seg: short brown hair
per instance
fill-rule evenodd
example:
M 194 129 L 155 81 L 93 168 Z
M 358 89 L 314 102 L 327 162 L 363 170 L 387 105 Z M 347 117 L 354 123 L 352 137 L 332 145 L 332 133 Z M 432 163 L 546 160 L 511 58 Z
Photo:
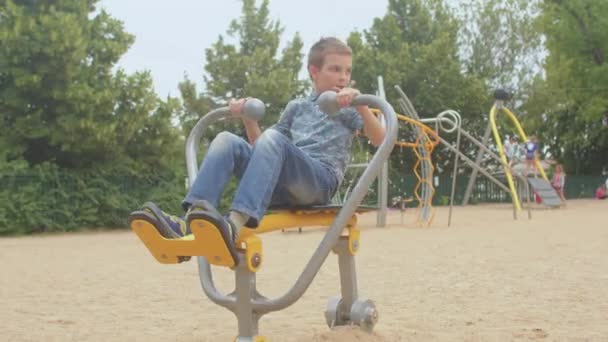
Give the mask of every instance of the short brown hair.
M 332 37 L 327 38 L 322 38 L 312 46 L 309 52 L 308 59 L 308 66 L 313 65 L 319 68 L 321 68 L 323 65 L 325 57 L 330 54 L 334 54 L 347 55 L 352 56 L 352 49 L 339 39 Z

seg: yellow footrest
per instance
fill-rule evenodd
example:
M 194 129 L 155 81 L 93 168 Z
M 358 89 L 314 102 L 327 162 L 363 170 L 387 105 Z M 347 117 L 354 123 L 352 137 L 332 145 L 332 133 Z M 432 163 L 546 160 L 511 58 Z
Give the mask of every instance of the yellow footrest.
M 210 264 L 228 267 L 234 267 L 236 263 L 236 255 L 232 255 L 215 225 L 202 218 L 193 219 L 190 223 L 191 234 L 181 238 L 171 239 L 163 237 L 154 225 L 154 221 L 144 215 L 139 216 L 135 215 L 131 220 L 131 227 L 157 261 L 164 264 L 174 264 L 188 260 L 192 256 L 204 256 Z M 263 257 L 262 241 L 257 235 L 285 228 L 296 227 L 323 226 L 329 226 L 335 218 L 336 211 L 312 210 L 308 211 L 281 211 L 271 215 L 266 215 L 257 229 L 243 228 L 237 240 L 236 248 L 244 252 L 246 264 L 250 271 L 256 272 L 260 269 Z M 356 215 L 352 216 L 347 225 L 349 236 L 349 250 L 354 256 L 359 248 L 359 231 L 356 227 Z
M 233 267 L 235 263 L 217 229 L 203 220 L 196 220 L 192 222 L 191 229 L 193 233 L 182 238 L 176 239 L 167 239 L 160 235 L 152 223 L 142 219 L 136 219 L 131 222 L 131 228 L 145 245 L 158 262 L 166 264 L 174 264 L 183 261 L 183 257 L 192 256 L 204 256 L 212 264 L 222 266 Z

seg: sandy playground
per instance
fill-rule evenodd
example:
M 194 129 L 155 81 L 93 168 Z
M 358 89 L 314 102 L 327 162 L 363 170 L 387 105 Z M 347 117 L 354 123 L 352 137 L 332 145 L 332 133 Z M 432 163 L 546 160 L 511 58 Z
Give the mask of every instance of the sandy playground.
M 518 222 L 512 219 L 510 207 L 503 205 L 455 207 L 452 227 L 447 228 L 447 208 L 438 210 L 433 229 L 413 228 L 413 211 L 406 214 L 406 226 L 400 226 L 400 212 L 391 212 L 388 228 L 375 228 L 375 213 L 362 216 L 362 249 L 357 259 L 360 295 L 375 300 L 381 318 L 372 336 L 351 329 L 327 330 L 323 314 L 328 297 L 339 293 L 337 258 L 331 255 L 307 292 L 297 303 L 283 311 L 265 316 L 260 323 L 261 333 L 273 341 L 531 341 L 608 341 L 608 201 L 581 200 L 570 201 L 567 208 L 558 210 L 534 209 L 531 222 L 522 214 Z M 211 303 L 203 294 L 199 282 L 196 262 L 173 265 L 158 265 L 132 232 L 118 231 L 0 239 L 2 274 L 0 278 L 0 339 L 6 341 L 232 341 L 236 333 L 236 320 L 228 311 Z M 281 295 L 293 284 L 324 233 L 316 231 L 273 233 L 264 237 L 266 260 L 258 278 L 259 291 L 272 298 Z M 231 273 L 221 270 L 214 275 L 220 289 L 231 290 Z

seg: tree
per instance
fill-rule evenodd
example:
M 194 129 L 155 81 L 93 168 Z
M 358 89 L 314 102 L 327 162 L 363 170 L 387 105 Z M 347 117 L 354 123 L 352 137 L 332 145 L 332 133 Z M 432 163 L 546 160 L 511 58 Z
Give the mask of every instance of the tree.
M 409 97 L 416 109 L 422 117 L 434 116 L 447 109 L 453 109 L 462 114 L 463 125 L 467 130 L 478 131 L 484 127 L 482 118 L 491 103 L 485 83 L 474 76 L 464 73 L 458 57 L 457 35 L 459 26 L 454 14 L 440 0 L 389 0 L 388 11 L 384 17 L 374 19 L 371 29 L 351 33 L 348 42 L 354 52 L 353 71 L 353 78 L 364 92 L 373 93 L 376 88 L 376 79 L 379 74 L 383 76 L 389 102 L 395 104 L 398 96 L 392 86 L 399 85 Z M 448 158 L 444 151 L 434 155 L 441 160 L 444 168 L 448 166 Z M 405 129 L 400 129 L 400 136 L 404 138 Z
M 602 118 L 608 110 L 608 99 L 605 95 L 608 88 L 608 64 L 606 60 L 606 54 L 608 50 L 608 3 L 604 2 L 545 0 L 542 6 L 542 13 L 538 22 L 546 39 L 548 54 L 545 65 L 545 78 L 538 78 L 535 83 L 534 95 L 526 106 L 526 110 L 530 113 L 529 123 L 538 131 L 554 157 L 565 163 L 569 172 L 580 173 L 599 173 L 603 167 L 608 167 L 608 132 L 602 125 Z
M 542 42 L 542 37 L 535 23 L 535 18 L 540 14 L 539 0 L 472 0 L 461 4 L 457 12 L 461 23 L 460 38 L 460 53 L 467 73 L 475 75 L 484 80 L 491 87 L 514 89 L 518 93 L 524 92 L 533 80 L 542 70 L 542 60 L 545 51 Z
M 165 113 L 168 108 L 177 109 L 171 100 L 166 103 L 158 99 L 154 92 L 150 72 L 138 72 L 130 76 L 120 69 L 114 71 L 115 65 L 134 40 L 133 36 L 124 31 L 122 23 L 112 18 L 104 11 L 95 11 L 96 0 L 19 1 L 4 0 L 0 9 L 0 110 L 3 122 L 1 134 L 10 149 L 5 158 L 9 160 L 24 159 L 33 165 L 50 161 L 67 168 L 88 168 L 108 162 L 139 164 L 140 154 L 132 154 L 136 150 L 146 150 L 145 158 L 156 156 L 159 160 L 154 167 L 163 166 L 162 157 L 174 153 L 174 147 L 178 137 L 171 127 L 170 114 Z M 140 144 L 136 149 L 132 144 Z M 163 135 L 155 134 L 162 131 Z
M 287 102 L 296 96 L 303 93 L 309 83 L 299 79 L 303 55 L 301 51 L 303 44 L 298 34 L 286 43 L 279 55 L 280 40 L 283 30 L 279 21 L 272 21 L 269 17 L 268 0 L 263 0 L 258 8 L 255 0 L 243 0 L 242 13 L 241 17 L 232 21 L 227 34 L 236 44 L 229 43 L 221 34 L 211 48 L 206 49 L 206 73 L 203 78 L 206 88 L 203 96 L 211 99 L 202 101 L 224 106 L 229 98 L 257 97 L 263 100 L 267 106 L 267 112 L 264 123 L 274 123 Z
M 180 116 L 181 126 L 185 136 L 187 136 L 198 120 L 205 114 L 215 108 L 218 107 L 210 97 L 198 92 L 196 84 L 185 75 L 184 79 L 178 86 L 182 100 L 182 110 Z

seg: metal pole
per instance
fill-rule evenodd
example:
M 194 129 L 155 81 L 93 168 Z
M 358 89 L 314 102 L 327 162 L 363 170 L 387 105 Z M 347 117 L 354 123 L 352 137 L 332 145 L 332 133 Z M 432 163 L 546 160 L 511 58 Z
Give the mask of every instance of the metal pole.
M 463 198 L 462 204 L 463 206 L 468 204 L 478 172 L 477 168 L 473 168 L 473 170 Z M 491 130 L 491 125 L 489 121 L 481 143 L 486 147 L 490 138 Z M 484 151 L 480 148 L 475 161 L 475 164 L 479 166 L 483 158 Z
M 386 227 L 387 208 L 388 188 L 388 160 L 391 158 L 387 158 L 387 159 L 384 163 L 378 176 L 378 196 L 377 227 Z M 378 76 L 378 96 L 382 99 L 386 101 L 386 96 L 382 76 Z M 381 123 L 384 128 L 386 127 L 386 124 L 384 116 L 380 116 Z
M 451 224 L 451 222 L 453 207 L 457 177 L 458 168 L 459 154 L 455 152 L 455 157 L 453 175 L 451 191 L 450 204 L 448 220 L 448 228 Z M 459 151 L 460 147 L 461 135 L 460 122 L 457 122 L 457 126 L 458 128 L 457 133 L 456 150 Z

